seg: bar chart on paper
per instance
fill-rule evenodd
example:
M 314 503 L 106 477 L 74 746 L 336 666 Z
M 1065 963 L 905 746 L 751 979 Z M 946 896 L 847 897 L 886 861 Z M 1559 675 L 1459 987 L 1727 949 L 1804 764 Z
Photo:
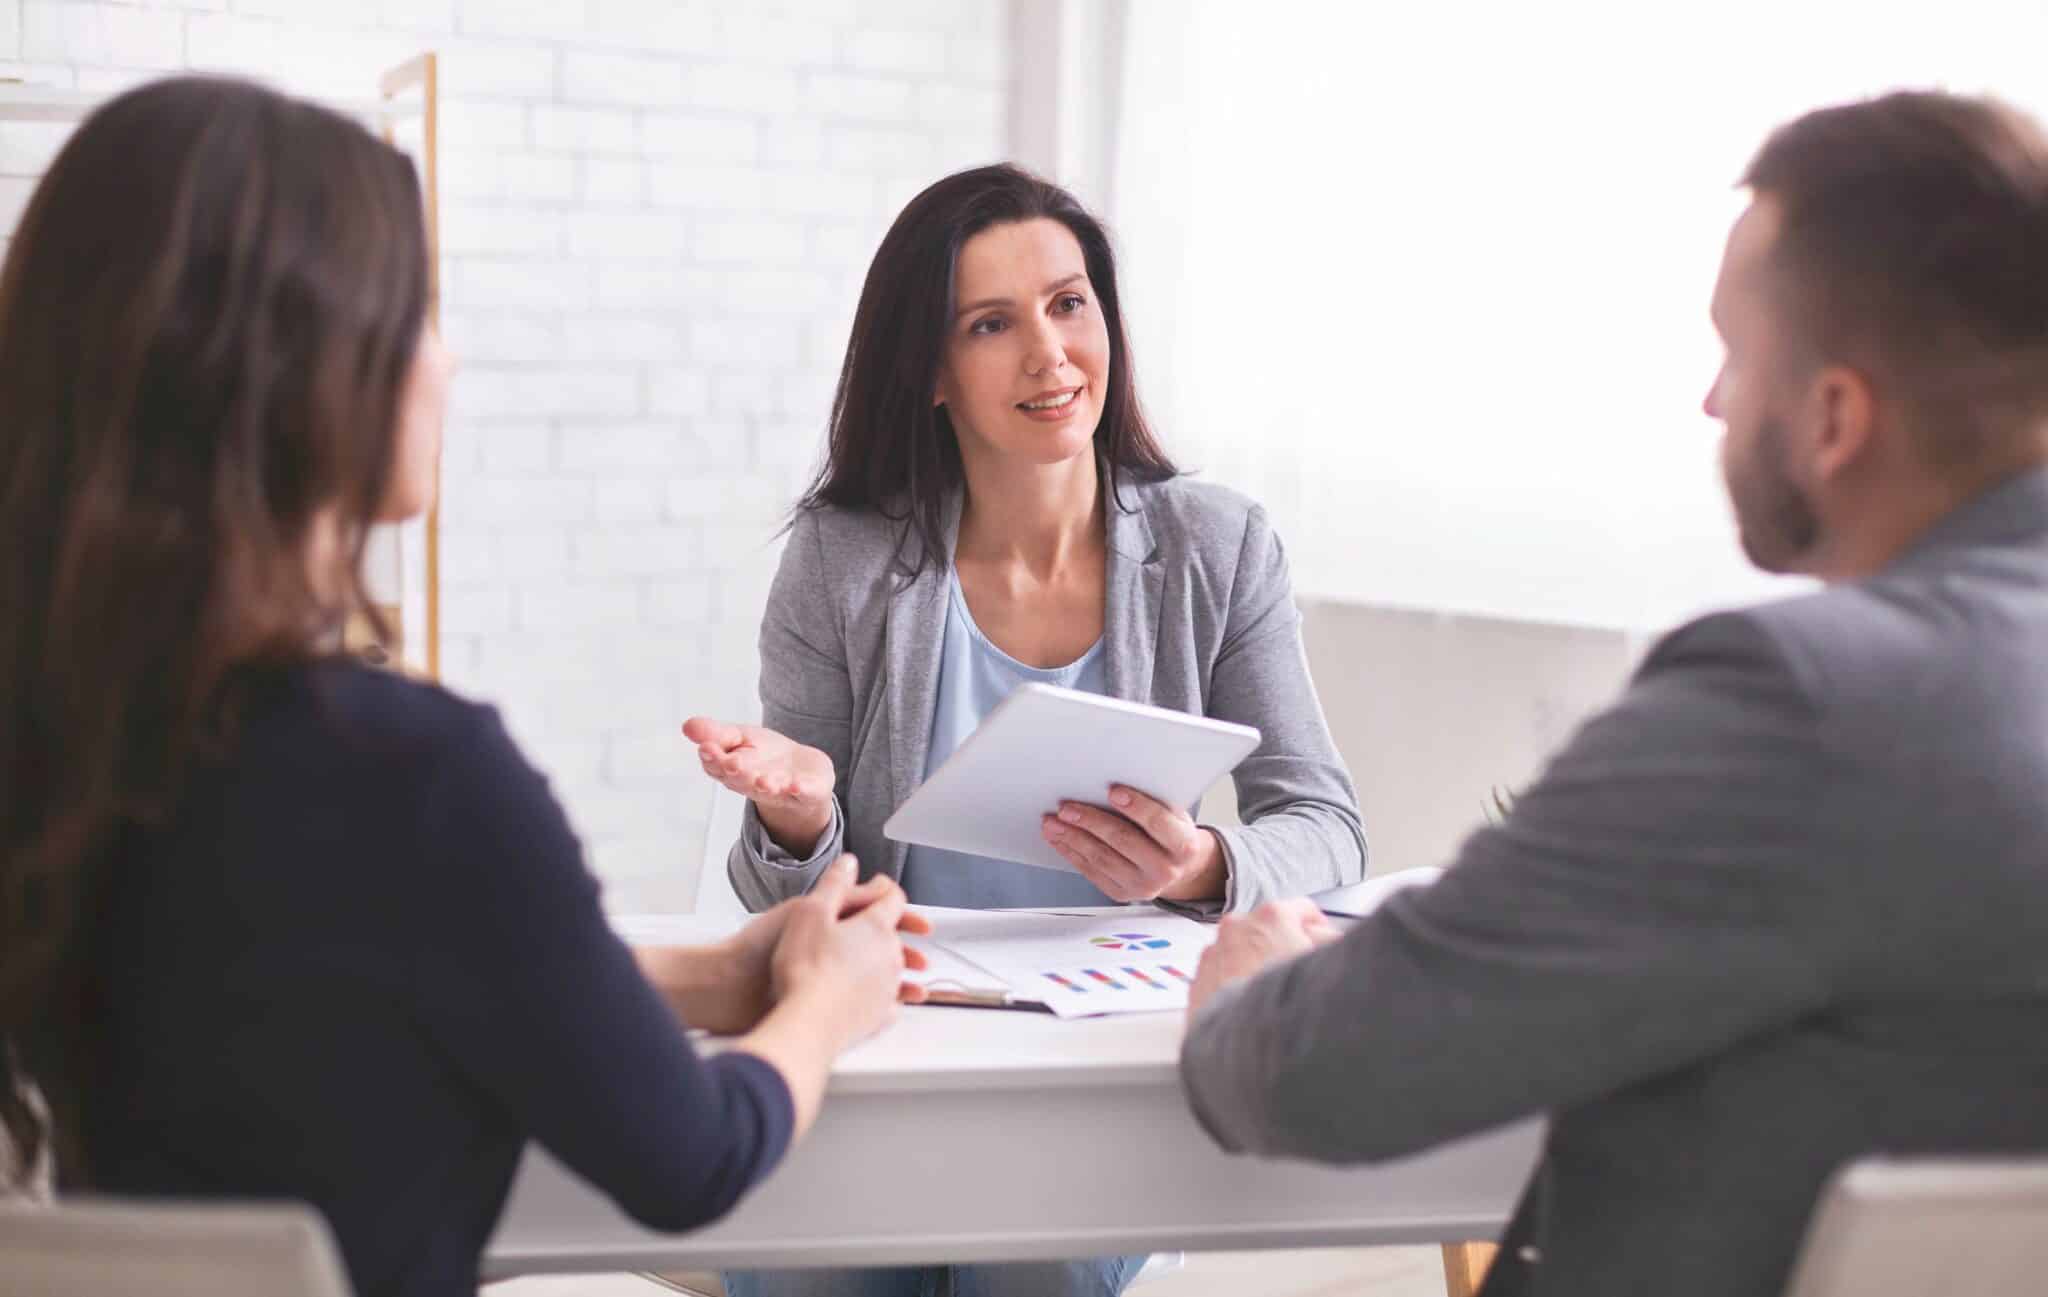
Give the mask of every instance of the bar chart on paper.
M 1098 916 L 929 909 L 936 931 L 926 940 L 1007 990 L 1013 1000 L 1040 1003 L 1062 1017 L 1183 1010 L 1202 951 L 1213 941 L 1213 930 L 1183 918 L 1148 911 Z M 953 981 L 966 980 L 956 970 Z

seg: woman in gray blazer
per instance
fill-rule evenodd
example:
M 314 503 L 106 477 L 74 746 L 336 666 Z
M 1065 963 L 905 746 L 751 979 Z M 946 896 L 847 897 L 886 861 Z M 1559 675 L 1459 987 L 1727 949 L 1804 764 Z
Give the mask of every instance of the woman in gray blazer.
M 761 628 L 763 726 L 691 718 L 685 727 L 708 774 L 749 800 L 728 869 L 737 894 L 755 911 L 802 892 L 843 849 L 859 856 L 862 872 L 899 878 L 915 902 L 975 907 L 1161 902 L 1214 913 L 1358 881 L 1366 852 L 1354 791 L 1331 740 L 1306 667 L 1283 551 L 1262 509 L 1237 493 L 1181 477 L 1148 429 L 1137 400 L 1110 245 L 1102 226 L 1062 189 L 1007 165 L 946 177 L 913 200 L 885 236 L 865 282 L 833 409 L 828 463 L 797 508 Z M 1145 797 L 1143 769 L 1093 803 L 1050 807 L 1042 830 L 1076 874 L 888 842 L 882 823 L 1014 687 L 1035 679 L 1256 726 L 1262 743 L 1235 773 L 1242 826 L 1197 825 L 1189 810 Z M 1052 1266 L 961 1268 L 955 1293 L 1117 1293 L 1138 1257 Z M 732 1277 L 741 1292 L 919 1292 L 919 1272 Z

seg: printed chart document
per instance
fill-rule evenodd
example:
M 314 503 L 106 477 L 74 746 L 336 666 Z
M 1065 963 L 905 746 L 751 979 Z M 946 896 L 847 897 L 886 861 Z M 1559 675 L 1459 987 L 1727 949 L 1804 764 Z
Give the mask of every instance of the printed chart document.
M 925 986 L 936 1003 L 1048 1010 L 1064 1018 L 1123 1013 L 1184 1010 L 1201 953 L 1214 941 L 1215 928 L 1141 906 L 1095 914 L 972 910 L 917 906 L 935 927 L 931 937 L 905 936 L 906 943 L 925 952 L 930 967 L 905 979 Z M 731 934 L 735 926 L 730 920 L 684 915 L 614 915 L 610 921 L 623 939 L 635 944 L 707 945 Z
M 927 954 L 931 967 L 911 979 L 925 985 L 935 1001 L 1011 1007 L 1042 1006 L 1063 1018 L 1122 1013 L 1184 1010 L 1201 953 L 1214 941 L 1215 929 L 1178 916 L 1141 909 L 1098 914 L 1065 914 L 914 907 L 933 922 L 933 935 L 907 939 Z

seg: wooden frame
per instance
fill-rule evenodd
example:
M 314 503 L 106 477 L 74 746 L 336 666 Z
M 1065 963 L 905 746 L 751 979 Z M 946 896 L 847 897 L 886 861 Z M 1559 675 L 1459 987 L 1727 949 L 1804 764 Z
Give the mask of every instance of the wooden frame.
M 1473 1242 L 1442 1245 L 1442 1251 L 1447 1297 L 1476 1297 L 1497 1251 L 1496 1244 Z
M 387 105 L 406 93 L 417 89 L 422 99 L 422 191 L 429 258 L 429 324 L 438 331 L 440 323 L 438 164 L 438 54 L 429 50 L 381 74 L 378 93 Z M 425 519 L 424 664 L 427 678 L 440 679 L 440 565 L 439 561 L 441 468 L 436 454 L 434 495 Z M 382 132 L 385 142 L 395 144 L 395 128 L 389 116 L 385 117 Z

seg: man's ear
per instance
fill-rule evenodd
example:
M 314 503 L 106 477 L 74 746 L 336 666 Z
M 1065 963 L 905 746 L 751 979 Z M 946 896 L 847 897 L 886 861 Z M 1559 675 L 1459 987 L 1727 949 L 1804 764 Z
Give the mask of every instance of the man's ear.
M 1876 400 L 1871 382 L 1861 371 L 1845 365 L 1829 365 L 1819 371 L 1809 392 L 1813 408 L 1813 465 L 1817 476 L 1824 480 L 1836 477 L 1869 454 L 1875 438 Z

